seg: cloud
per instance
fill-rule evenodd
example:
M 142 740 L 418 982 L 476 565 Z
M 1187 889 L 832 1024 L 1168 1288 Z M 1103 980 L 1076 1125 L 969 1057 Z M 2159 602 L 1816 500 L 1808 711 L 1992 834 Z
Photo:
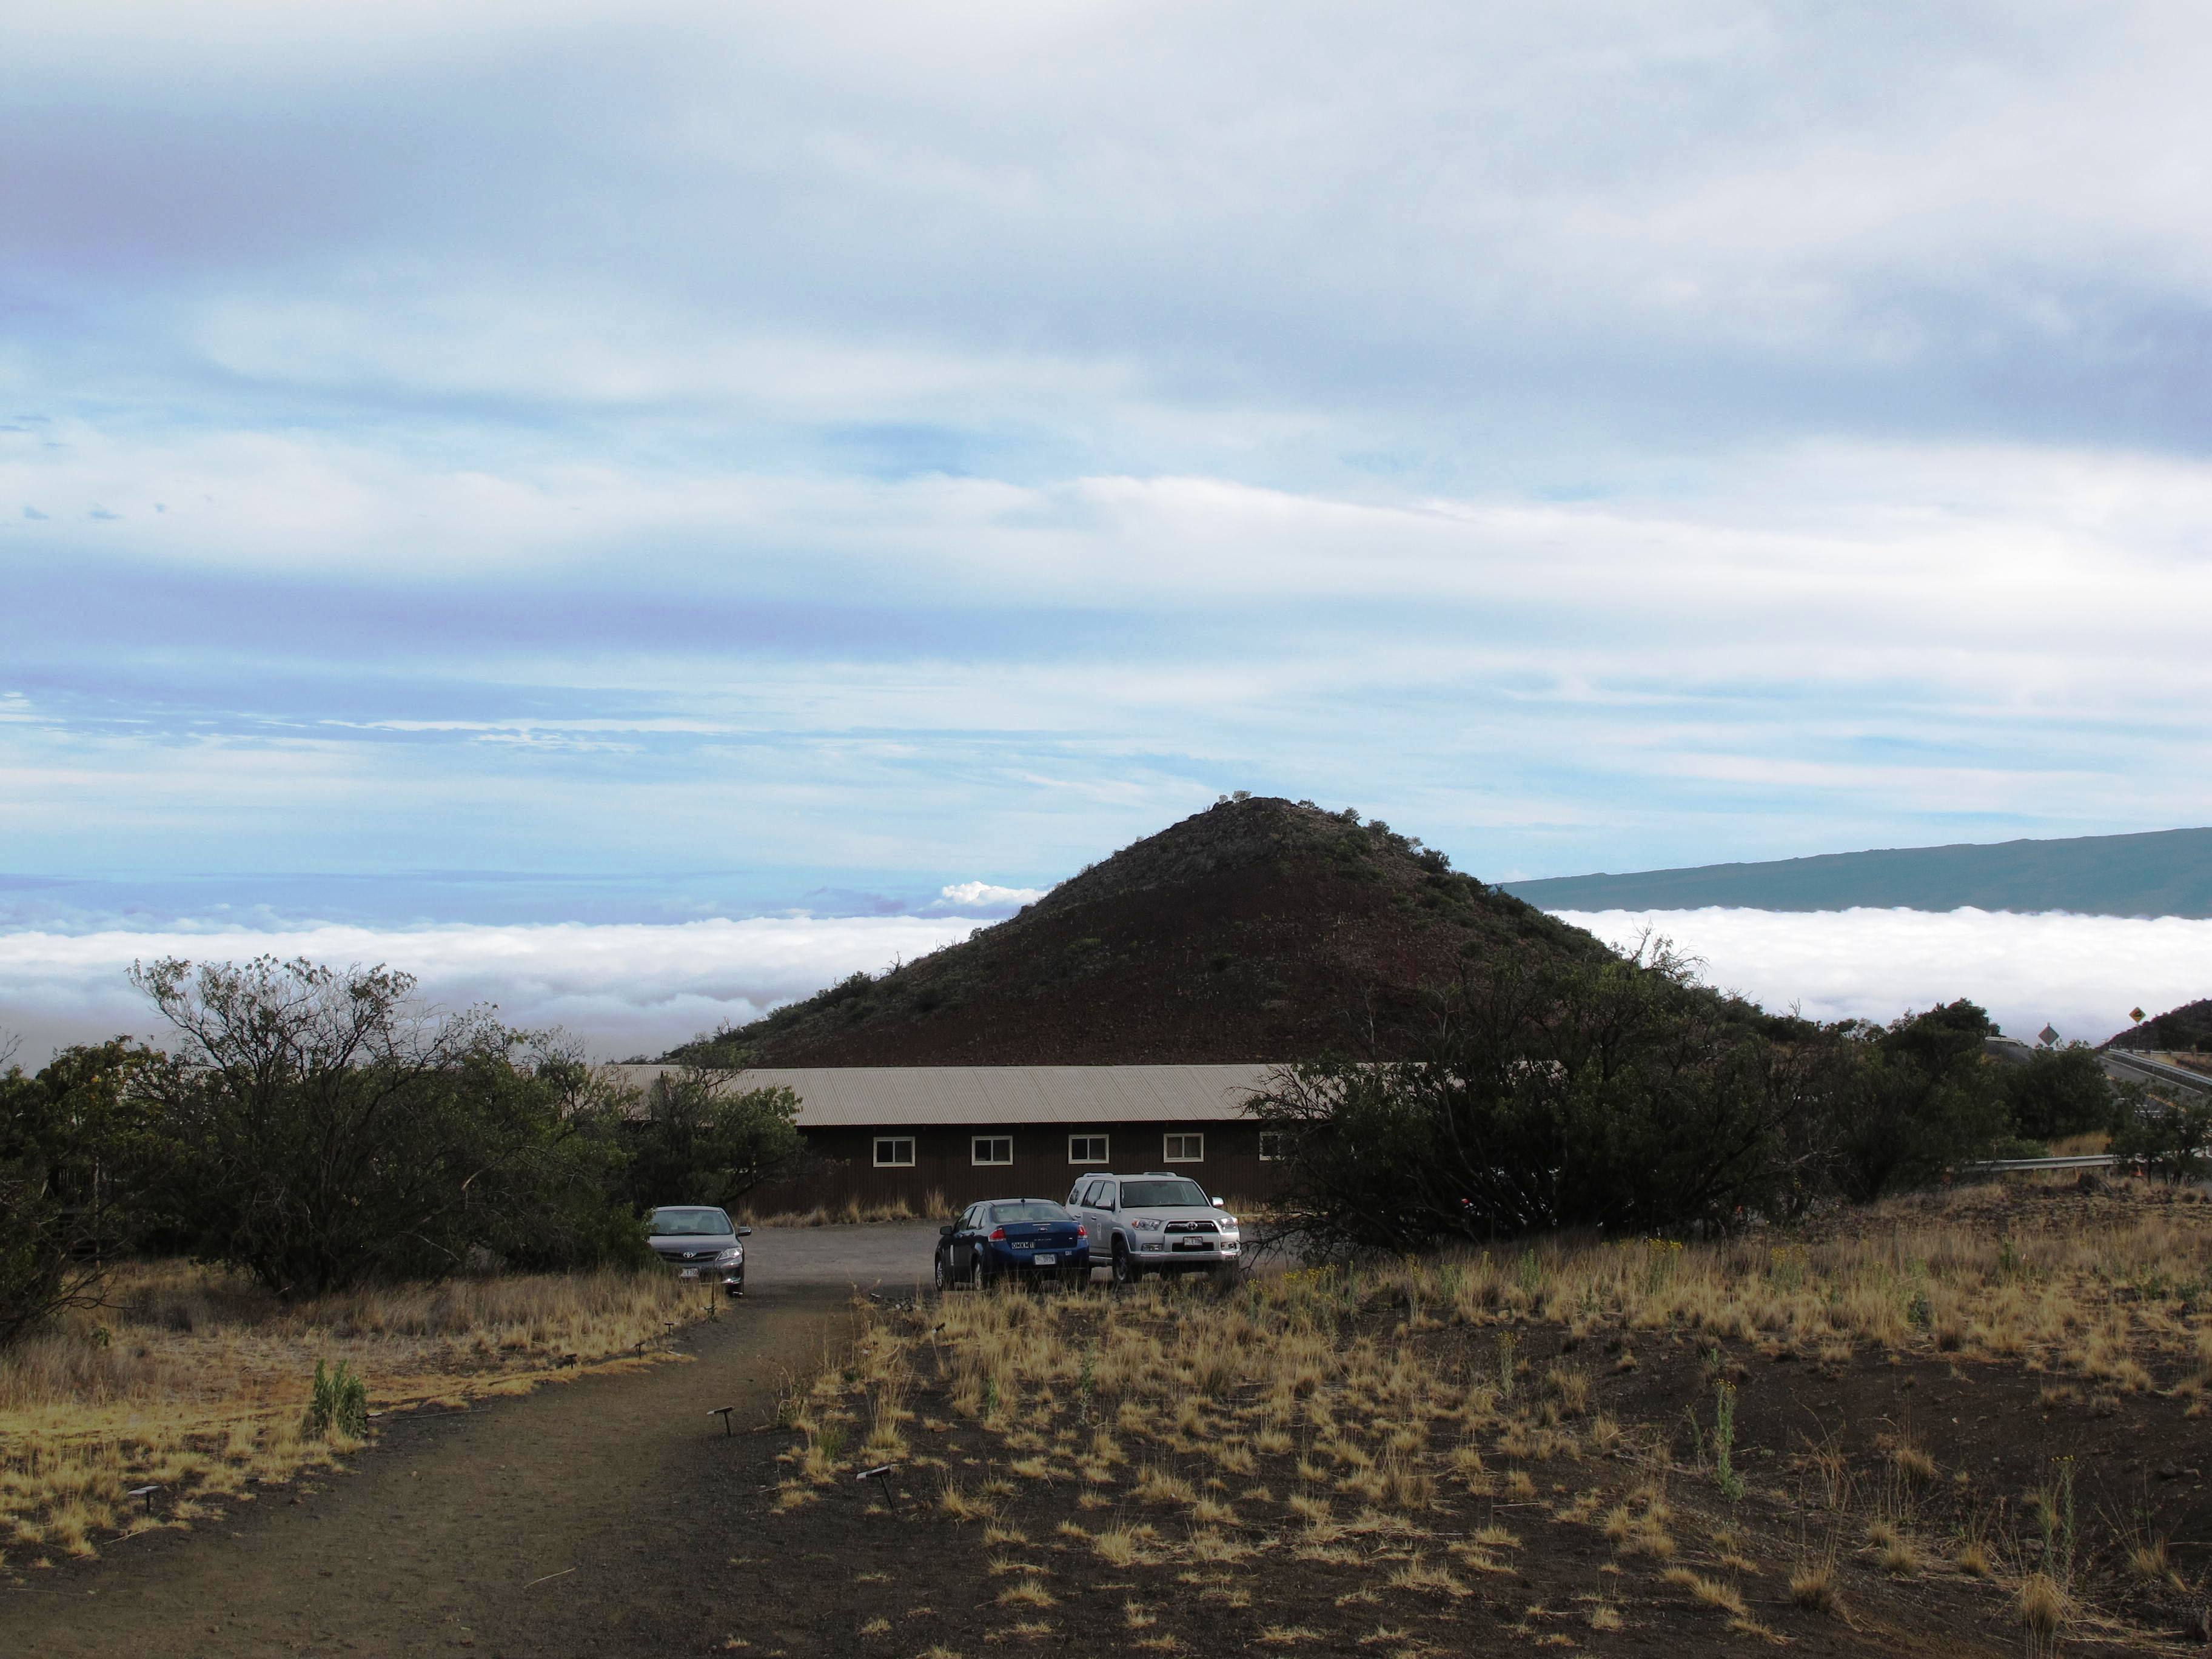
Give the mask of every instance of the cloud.
M 1045 896 L 1043 889 L 1001 886 L 978 881 L 970 881 L 942 887 L 939 901 L 929 908 L 934 912 L 954 912 L 969 914 L 1010 914 Z
M 863 917 L 714 920 L 667 926 L 441 927 L 398 931 L 330 926 L 283 932 L 196 931 L 0 933 L 0 1029 L 23 1037 L 26 1060 L 38 1064 L 54 1045 L 136 1031 L 159 1038 L 149 1010 L 126 981 L 131 963 L 174 956 L 195 961 L 241 961 L 265 954 L 342 964 L 385 963 L 417 976 L 422 998 L 448 1008 L 495 1002 L 505 1022 L 522 1027 L 563 1025 L 582 1035 L 602 1058 L 652 1052 L 726 1022 L 742 1024 L 857 971 L 873 972 L 968 937 L 975 924 L 954 919 Z
M 969 935 L 972 920 L 866 917 L 715 920 L 672 925 L 452 926 L 403 929 L 329 926 L 281 931 L 170 930 L 0 933 L 0 1028 L 25 1036 L 24 1060 L 39 1064 L 52 1045 L 152 1029 L 153 1020 L 125 978 L 131 962 L 174 954 L 195 960 L 242 960 L 264 953 L 339 963 L 386 963 L 420 976 L 422 995 L 447 1007 L 494 1001 L 511 1024 L 569 1026 L 604 1057 L 652 1052 L 726 1021 L 742 1023 L 856 971 L 875 971 Z M 1564 918 L 1617 944 L 1632 944 L 1647 926 L 1703 958 L 1709 982 L 1813 1018 L 1881 1019 L 1964 995 L 1983 1004 L 2008 1031 L 2027 1036 L 2050 1022 L 2065 1036 L 2099 1042 L 2125 1026 L 2133 1005 L 2154 1012 L 2212 993 L 2212 921 L 1866 909 L 1814 914 L 1710 909 L 1682 912 L 1567 914 Z M 969 882 L 982 901 L 1024 891 Z
M 2212 226 L 2201 213 L 2212 26 L 2162 3 L 1870 10 L 1706 0 L 1520 8 L 1205 5 L 718 7 L 691 0 L 198 5 L 84 0 L 12 46 L 23 94 L 3 108 L 0 501 L 11 620 L 0 798 L 11 861 L 35 871 L 726 868 L 733 843 L 787 902 L 820 885 L 920 901 L 967 869 L 1034 887 L 1235 786 L 1381 811 L 1478 869 L 1559 873 L 1974 837 L 2160 827 L 2212 817 L 2205 668 L 2189 621 L 2211 610 Z
M 2212 994 L 2212 921 L 1956 911 L 1942 913 L 1863 908 L 1820 914 L 1709 908 L 1690 911 L 1559 913 L 1615 945 L 1632 945 L 1647 927 L 1704 959 L 1706 981 L 1779 1011 L 1796 1006 L 1808 1018 L 1888 1019 L 1964 996 L 1984 1006 L 2008 1034 L 2028 1037 L 2049 1023 L 2067 1039 L 2100 1042 L 2129 1025 L 2128 1011 L 2138 1005 L 2152 1014 Z

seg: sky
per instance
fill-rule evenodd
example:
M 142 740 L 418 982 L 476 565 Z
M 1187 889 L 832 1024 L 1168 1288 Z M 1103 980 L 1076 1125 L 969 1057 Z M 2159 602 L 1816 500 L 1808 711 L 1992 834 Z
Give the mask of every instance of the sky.
M 755 917 L 987 920 L 1008 906 L 963 890 L 1032 891 L 1240 787 L 1382 816 L 1488 880 L 2210 822 L 2212 457 L 2212 20 L 2190 4 L 1942 3 L 1878 10 L 1778 3 L 842 5 L 78 3 L 0 23 L 0 931 L 622 926 Z

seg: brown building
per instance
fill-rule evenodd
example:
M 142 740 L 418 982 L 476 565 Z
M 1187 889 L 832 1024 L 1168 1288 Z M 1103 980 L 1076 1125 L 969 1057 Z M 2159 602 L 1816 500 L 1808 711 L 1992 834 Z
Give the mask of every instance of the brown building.
M 739 1087 L 788 1086 L 799 1097 L 799 1127 L 824 1168 L 812 1176 L 754 1194 L 749 1203 L 756 1212 L 903 1202 L 922 1214 L 950 1213 L 979 1199 L 999 1196 L 1065 1197 L 1077 1176 L 1087 1172 L 1170 1170 L 1190 1175 L 1212 1195 L 1237 1203 L 1264 1199 L 1273 1193 L 1274 1170 L 1261 1132 L 1241 1110 L 1274 1067 L 1249 1065 L 1191 1065 L 761 1068 L 738 1074 Z M 628 1083 L 647 1084 L 664 1067 L 613 1067 Z

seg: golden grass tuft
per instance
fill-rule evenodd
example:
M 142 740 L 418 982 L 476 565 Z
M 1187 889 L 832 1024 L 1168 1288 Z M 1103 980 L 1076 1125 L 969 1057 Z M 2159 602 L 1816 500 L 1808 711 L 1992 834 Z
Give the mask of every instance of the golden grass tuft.
M 1686 1590 L 1698 1604 L 1728 1613 L 1738 1619 L 1747 1617 L 1747 1607 L 1740 1593 L 1730 1585 L 1698 1574 L 1687 1568 L 1677 1566 L 1667 1569 L 1662 1575 L 1662 1582 Z
M 1793 1571 L 1789 1581 L 1789 1590 L 1795 1603 L 1806 1609 L 1841 1618 L 1843 1607 L 1839 1574 L 1833 1561 L 1824 1560 L 1808 1564 Z
M 1924 1449 L 1908 1444 L 1900 1444 L 1892 1453 L 1893 1463 L 1899 1476 L 1907 1480 L 1925 1485 L 1934 1483 L 1940 1474 L 1936 1462 Z
M 2021 1583 L 2015 1599 L 2016 1608 L 2025 1628 L 2034 1636 L 2046 1639 L 2056 1635 L 2068 1615 L 2065 1595 L 2054 1577 L 2039 1571 L 2027 1575 Z

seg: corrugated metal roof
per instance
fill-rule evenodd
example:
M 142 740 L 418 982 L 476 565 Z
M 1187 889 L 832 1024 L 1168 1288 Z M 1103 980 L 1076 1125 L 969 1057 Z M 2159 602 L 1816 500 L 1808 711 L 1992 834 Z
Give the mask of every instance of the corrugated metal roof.
M 789 1086 L 799 1096 L 801 1127 L 909 1127 L 1032 1123 L 1080 1125 L 1117 1122 L 1204 1121 L 1232 1118 L 1276 1068 L 1267 1064 L 1121 1066 L 760 1068 L 738 1073 L 738 1087 Z M 630 1085 L 643 1085 L 675 1067 L 630 1065 L 606 1068 Z

